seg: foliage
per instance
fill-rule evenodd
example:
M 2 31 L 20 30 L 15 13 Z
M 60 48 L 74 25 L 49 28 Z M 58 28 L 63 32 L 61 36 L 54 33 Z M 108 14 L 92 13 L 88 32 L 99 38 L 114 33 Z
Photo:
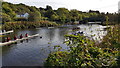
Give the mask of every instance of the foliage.
M 27 21 L 26 19 L 27 22 L 28 20 L 31 21 L 40 21 L 41 19 L 41 14 L 39 10 L 39 9 L 34 6 L 31 6 L 31 7 L 21 3 L 19 4 L 13 4 L 5 2 L 3 2 L 2 5 L 2 13 L 5 14 L 9 15 L 5 17 L 8 18 L 10 18 L 8 16 L 10 16 L 11 19 L 10 22 L 12 21 L 16 21 L 16 20 L 19 21 L 24 21 L 26 20 L 24 20 L 21 18 L 16 17 L 16 15 L 25 13 L 29 13 L 30 14 L 29 18 L 30 17 Z M 7 21 L 2 21 L 5 22 L 9 22 Z M 17 19 L 18 19 L 19 20 L 17 20 Z
M 112 50 L 116 50 L 116 52 L 115 52 L 117 56 L 117 62 L 119 67 L 120 65 L 120 35 L 119 37 L 120 33 L 120 25 L 115 25 L 113 26 L 111 27 L 113 28 L 108 29 L 108 34 L 103 38 L 102 43 L 101 43 L 97 46 L 104 48 L 110 48 Z M 118 55 L 118 53 L 119 53 L 119 54 Z
M 32 28 L 45 27 L 49 27 L 56 26 L 58 25 L 54 22 L 45 21 L 31 22 L 21 21 L 17 21 L 19 22 L 9 22 L 5 23 L 2 27 L 3 30 L 10 30 L 23 29 L 28 29 Z
M 35 21 L 40 21 L 41 19 L 41 13 L 37 11 L 30 13 L 30 15 L 28 19 L 30 21 L 37 22 Z
M 2 23 L 8 22 L 12 21 L 11 20 L 10 16 L 5 13 L 1 13 Z
M 8 21 L 15 21 L 16 19 L 16 15 L 20 13 L 29 13 L 30 15 L 27 21 L 35 21 L 46 20 L 53 21 L 57 22 L 61 24 L 69 23 L 71 24 L 75 22 L 76 21 L 81 21 L 79 22 L 83 24 L 88 22 L 91 21 L 99 21 L 104 22 L 107 15 L 108 19 L 109 17 L 109 23 L 107 24 L 115 24 L 115 22 L 118 22 L 119 24 L 118 20 L 119 22 L 119 18 L 120 14 L 114 13 L 115 14 L 111 13 L 100 13 L 99 11 L 95 11 L 91 10 L 88 12 L 83 12 L 75 9 L 69 10 L 66 8 L 58 8 L 57 10 L 53 10 L 51 6 L 47 5 L 46 8 L 41 8 L 43 7 L 38 8 L 34 6 L 28 6 L 24 4 L 20 3 L 21 4 L 15 4 L 4 2 L 2 4 L 2 13 L 9 15 L 7 16 L 5 17 L 9 18 L 8 16 L 10 16 L 11 20 Z M 6 20 L 5 22 L 7 22 Z
M 86 67 L 84 68 L 89 67 L 93 68 L 104 67 L 116 67 L 117 65 L 117 63 L 115 55 L 115 51 L 110 50 L 109 48 L 105 48 L 105 49 L 97 47 L 98 46 L 92 46 L 95 45 L 94 42 L 93 42 L 85 37 L 84 36 L 76 35 L 66 35 L 67 42 L 66 40 L 65 42 L 69 48 L 67 51 L 57 51 L 50 54 L 47 59 L 45 63 L 45 66 L 69 66 L 67 67 L 77 66 L 81 68 L 82 67 Z
M 108 29 L 108 34 L 104 37 L 103 42 L 99 45 L 106 48 L 107 47 L 112 48 L 116 48 L 120 47 L 120 35 L 119 37 L 120 33 L 120 25 L 114 25 L 113 27 L 112 25 L 110 29 Z

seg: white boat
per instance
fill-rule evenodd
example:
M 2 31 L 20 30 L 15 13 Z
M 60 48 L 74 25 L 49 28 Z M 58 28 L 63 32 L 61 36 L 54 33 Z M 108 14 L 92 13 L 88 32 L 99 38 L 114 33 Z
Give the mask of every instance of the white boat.
M 2 46 L 12 44 L 16 43 L 16 42 L 28 39 L 39 36 L 39 34 L 35 34 L 35 35 L 30 36 L 22 38 L 23 39 L 17 39 L 12 41 L 1 43 L 0 42 L 0 46 Z
M 35 28 L 38 29 L 42 29 L 40 28 Z
M 9 31 L 0 33 L 0 35 L 6 34 L 14 32 L 13 30 Z
M 53 27 L 48 27 L 48 29 L 55 28 Z

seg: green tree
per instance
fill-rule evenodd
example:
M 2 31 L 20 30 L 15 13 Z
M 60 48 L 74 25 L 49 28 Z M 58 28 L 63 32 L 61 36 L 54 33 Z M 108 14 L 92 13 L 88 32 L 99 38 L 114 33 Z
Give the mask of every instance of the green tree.
M 79 14 L 78 10 L 74 9 L 70 11 L 70 15 L 71 15 L 73 23 L 75 21 L 77 21 L 79 20 Z
M 51 6 L 47 5 L 45 10 L 47 11 L 48 10 L 53 10 Z
M 58 8 L 56 11 L 56 12 L 59 17 L 59 21 L 63 23 L 65 23 L 67 19 L 68 16 L 69 18 L 69 10 L 65 8 Z
M 57 14 L 54 14 L 49 18 L 53 21 L 58 21 L 59 17 Z
M 6 2 L 2 4 L 3 13 L 4 13 L 8 14 L 11 18 L 13 20 L 16 15 L 16 14 L 12 9 L 12 7 L 11 9 L 9 3 L 6 3 Z
M 2 23 L 9 22 L 11 21 L 11 17 L 8 15 L 4 13 L 0 13 L 3 15 L 1 15 Z
M 78 20 L 80 21 L 83 20 L 82 15 L 80 13 L 78 16 Z
M 45 17 L 47 17 L 51 20 L 52 19 L 50 19 L 53 14 L 54 14 L 56 13 L 52 10 L 47 10 L 45 14 Z
M 29 17 L 28 20 L 31 21 L 40 21 L 41 19 L 41 13 L 37 11 L 35 12 L 31 12 Z

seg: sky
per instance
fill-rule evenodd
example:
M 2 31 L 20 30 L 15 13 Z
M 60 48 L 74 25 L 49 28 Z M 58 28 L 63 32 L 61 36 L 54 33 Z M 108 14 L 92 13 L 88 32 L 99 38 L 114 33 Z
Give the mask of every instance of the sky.
M 120 0 L 4 0 L 4 1 L 17 4 L 19 3 L 23 3 L 30 6 L 35 6 L 39 8 L 40 7 L 41 7 L 45 8 L 47 4 L 48 5 L 52 6 L 53 9 L 57 9 L 62 7 L 66 8 L 70 10 L 72 9 L 76 9 L 82 11 L 97 10 L 99 10 L 101 12 L 106 12 L 113 13 L 118 11 L 118 3 Z

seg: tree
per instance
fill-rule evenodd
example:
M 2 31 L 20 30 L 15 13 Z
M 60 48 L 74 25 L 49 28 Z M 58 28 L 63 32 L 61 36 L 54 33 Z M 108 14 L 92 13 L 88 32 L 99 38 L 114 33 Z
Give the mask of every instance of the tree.
M 10 9 L 10 6 L 11 4 L 5 2 L 5 3 L 2 4 L 2 6 L 3 12 L 11 17 L 11 20 L 13 20 L 16 15 L 16 14 L 12 9 L 11 7 Z
M 78 20 L 80 21 L 83 20 L 82 15 L 81 14 L 77 15 L 79 16 Z
M 47 10 L 45 14 L 46 15 L 44 16 L 49 18 L 50 21 L 52 19 L 50 19 L 53 14 L 54 14 L 56 13 L 52 10 Z
M 58 21 L 59 17 L 57 14 L 53 14 L 50 18 L 50 20 L 54 21 Z
M 59 17 L 59 21 L 63 23 L 65 23 L 67 20 L 69 16 L 69 10 L 65 8 L 58 8 L 56 12 Z
M 32 7 L 29 7 L 29 9 L 32 13 L 33 12 L 37 11 L 37 8 L 34 6 L 30 6 Z
M 72 20 L 73 22 L 78 20 L 79 19 L 79 15 L 78 10 L 73 9 L 73 10 L 70 11 L 70 15 L 72 16 Z
M 47 11 L 48 10 L 52 10 L 52 7 L 48 5 L 47 5 L 45 10 Z
M 41 19 L 41 13 L 37 11 L 35 12 L 31 12 L 29 17 L 28 20 L 31 21 L 40 21 Z
M 0 13 L 2 14 L 1 19 L 2 19 L 2 23 L 9 22 L 11 21 L 11 17 L 8 15 L 4 13 Z

